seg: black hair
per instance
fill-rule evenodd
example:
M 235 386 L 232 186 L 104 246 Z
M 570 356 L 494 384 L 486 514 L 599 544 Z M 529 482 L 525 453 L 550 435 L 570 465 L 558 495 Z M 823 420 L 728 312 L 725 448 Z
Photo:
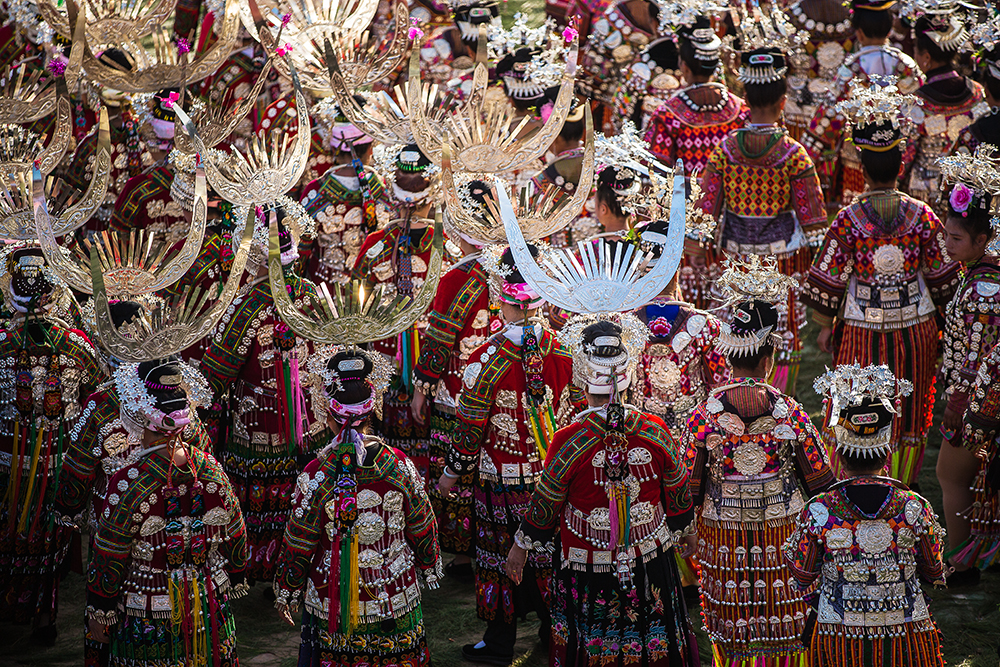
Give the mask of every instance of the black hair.
M 564 140 L 570 142 L 582 140 L 585 130 L 585 118 L 578 121 L 567 121 L 564 123 L 559 135 Z
M 701 76 L 710 76 L 715 72 L 718 67 L 719 62 L 718 58 L 708 60 L 697 57 L 697 50 L 689 39 L 681 35 L 679 38 L 679 60 L 686 64 L 693 74 Z
M 892 12 L 888 11 L 879 11 L 866 8 L 854 8 L 852 13 L 851 22 L 854 29 L 862 31 L 867 38 L 884 39 L 889 35 L 893 27 L 894 19 Z
M 523 283 L 525 281 L 516 264 L 510 247 L 507 247 L 502 254 L 498 263 L 504 269 L 510 270 L 504 280 L 509 283 Z M 532 258 L 538 258 L 538 247 L 531 243 L 526 243 Z
M 955 51 L 947 51 L 943 49 L 929 36 L 928 31 L 934 31 L 934 27 L 929 16 L 925 15 L 917 19 L 914 29 L 916 37 L 915 42 L 916 48 L 927 53 L 934 62 L 945 64 L 951 64 L 955 55 Z
M 771 107 L 778 103 L 783 96 L 787 94 L 787 81 L 784 77 L 779 80 L 761 84 L 744 84 L 745 92 L 745 100 L 750 107 L 757 108 L 766 108 Z
M 598 205 L 605 204 L 609 209 L 612 215 L 623 218 L 625 214 L 620 205 L 618 195 L 618 190 L 614 187 L 617 183 L 622 187 L 626 188 L 631 186 L 632 181 L 635 177 L 619 179 L 619 169 L 612 167 L 607 167 L 598 174 L 598 181 L 595 196 Z
M 956 221 L 969 235 L 973 243 L 981 235 L 985 234 L 989 239 L 992 235 L 992 228 L 991 223 L 992 215 L 990 212 L 990 201 L 987 202 L 986 208 L 975 207 L 971 205 L 966 211 L 962 212 L 955 211 L 949 199 L 948 206 L 948 219 Z
M 21 257 L 32 256 L 44 258 L 42 251 L 39 247 L 30 247 L 18 250 L 12 253 L 8 260 L 12 268 L 10 287 L 13 294 L 26 299 L 30 297 L 41 299 L 52 292 L 53 287 L 40 268 L 31 268 L 27 270 L 30 275 L 26 275 L 26 270 L 18 264 Z
M 735 369 L 739 369 L 745 371 L 751 371 L 757 369 L 764 358 L 773 358 L 775 351 L 774 345 L 769 344 L 765 344 L 760 347 L 756 353 L 741 356 L 731 355 L 727 357 L 731 366 Z
M 146 390 L 153 399 L 156 408 L 168 414 L 187 405 L 188 398 L 184 389 L 180 386 L 168 385 L 162 381 L 169 376 L 180 376 L 182 373 L 180 365 L 175 361 L 166 359 L 141 362 L 138 366 L 137 370 L 138 378 L 146 384 Z
M 1000 59 L 1000 53 L 994 50 L 990 50 L 984 53 L 979 76 L 980 81 L 994 99 L 1000 99 L 1000 80 L 991 74 L 988 61 L 995 63 Z
M 868 150 L 860 150 L 860 159 L 866 172 L 873 182 L 880 184 L 889 183 L 895 183 L 898 178 L 902 160 L 902 152 L 899 145 L 883 152 Z
M 117 301 L 109 305 L 109 309 L 112 320 L 116 328 L 131 322 L 141 315 L 142 308 L 138 303 L 130 301 Z
M 356 349 L 349 349 L 337 353 L 327 362 L 327 368 L 338 380 L 325 386 L 326 395 L 345 405 L 362 403 L 371 398 L 373 389 L 367 380 L 374 368 L 373 362 L 363 351 Z M 370 413 L 360 421 L 353 422 L 352 426 L 360 431 L 370 422 Z
M 593 354 L 598 357 L 612 358 L 617 356 L 624 352 L 624 345 L 621 339 L 622 335 L 622 327 L 616 323 L 606 320 L 600 320 L 587 325 L 583 330 L 581 336 L 581 344 L 585 346 L 594 344 L 597 339 L 603 337 L 614 337 L 620 339 L 617 345 L 595 347 Z
M 859 453 L 853 453 L 839 449 L 837 453 L 845 469 L 855 472 L 869 472 L 875 470 L 880 470 L 885 467 L 888 456 L 888 451 L 872 451 L 866 452 L 867 456 Z
M 755 335 L 769 326 L 771 335 L 775 333 L 779 320 L 779 314 L 775 306 L 765 301 L 749 301 L 738 304 L 734 309 L 733 319 L 730 325 L 732 333 L 738 336 L 750 334 Z M 773 357 L 776 348 L 770 343 L 770 334 L 757 352 L 739 355 L 731 353 L 727 355 L 732 367 L 744 370 L 752 370 L 758 367 L 762 359 Z

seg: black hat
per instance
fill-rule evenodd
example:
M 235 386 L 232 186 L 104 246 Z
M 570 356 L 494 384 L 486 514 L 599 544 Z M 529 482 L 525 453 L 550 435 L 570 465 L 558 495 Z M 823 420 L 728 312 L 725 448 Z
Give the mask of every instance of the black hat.
M 503 81 L 505 92 L 510 98 L 528 102 L 540 100 L 545 97 L 545 88 L 541 84 L 531 81 L 528 75 L 529 66 L 533 58 L 541 53 L 541 49 L 523 46 L 515 51 L 504 56 L 497 64 L 495 69 L 497 77 Z
M 630 168 L 611 165 L 606 167 L 598 174 L 598 188 L 607 187 L 619 194 L 630 194 L 637 191 L 641 188 L 641 181 L 638 174 Z
M 430 159 L 422 152 L 416 143 L 412 143 L 404 146 L 397 156 L 396 167 L 401 171 L 413 173 L 425 172 L 432 163 Z
M 870 123 L 862 126 L 852 125 L 852 141 L 859 149 L 880 152 L 887 151 L 901 143 L 903 136 L 900 128 L 895 126 L 890 120 L 880 123 Z
M 741 66 L 738 73 L 739 80 L 744 84 L 759 85 L 783 80 L 786 76 L 788 71 L 788 63 L 786 57 L 780 50 L 768 47 L 741 53 Z
M 465 0 L 458 0 L 453 3 L 455 21 L 460 31 L 462 40 L 466 42 L 478 42 L 479 34 L 479 25 L 490 22 L 500 15 L 499 4 L 496 0 L 473 0 L 469 2 Z
M 145 385 L 146 390 L 153 399 L 155 407 L 164 413 L 169 414 L 177 410 L 183 410 L 189 403 L 187 394 L 183 386 L 183 373 L 180 365 L 177 361 L 165 359 L 142 362 L 138 365 L 138 375 Z

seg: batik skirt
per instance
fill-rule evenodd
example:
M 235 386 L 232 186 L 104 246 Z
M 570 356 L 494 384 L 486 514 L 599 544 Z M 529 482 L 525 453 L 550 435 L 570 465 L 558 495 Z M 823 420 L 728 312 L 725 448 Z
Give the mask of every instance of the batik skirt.
M 895 421 L 893 441 L 900 444 L 890 455 L 888 475 L 909 485 L 916 481 L 921 467 L 930 427 L 935 399 L 934 389 L 939 341 L 938 327 L 933 318 L 910 327 L 884 332 L 844 324 L 837 327 L 835 335 L 835 351 L 834 360 L 836 365 L 857 363 L 862 366 L 884 364 L 898 377 L 905 378 L 913 383 L 913 390 L 909 397 L 902 397 L 900 413 Z M 841 478 L 839 457 L 834 454 L 835 439 L 831 431 L 827 430 L 825 440 L 830 448 L 831 467 Z
M 700 664 L 697 642 L 687 611 L 673 551 L 657 550 L 648 562 L 635 561 L 631 582 L 623 586 L 615 573 L 601 573 L 559 568 L 552 581 L 552 640 L 550 644 L 550 664 L 554 667 L 604 667 L 633 665 L 637 667 L 692 667 Z
M 354 630 L 350 635 L 329 632 L 328 621 L 304 611 L 298 667 L 425 667 L 430 664 L 430 656 L 427 644 L 421 609 L 418 607 L 401 618 L 377 623 L 364 624 Z
M 435 405 L 431 410 L 430 433 L 428 448 L 430 472 L 428 479 L 428 490 L 433 509 L 437 519 L 439 540 L 442 551 L 471 557 L 475 555 L 474 543 L 475 517 L 474 497 L 475 489 L 476 471 L 460 476 L 452 490 L 455 496 L 451 498 L 442 497 L 437 488 L 437 482 L 440 478 L 446 465 L 445 456 L 451 445 L 450 436 L 457 419 L 453 409 L 444 409 Z
M 528 554 L 520 585 L 515 584 L 505 573 L 506 558 L 514 542 L 514 536 L 529 505 L 535 484 L 506 485 L 479 478 L 475 497 L 477 534 L 476 547 L 476 576 L 477 612 L 480 618 L 487 621 L 501 620 L 512 624 L 533 610 L 544 618 L 548 617 L 549 584 L 552 573 L 552 563 L 550 553 L 540 550 L 532 550 Z

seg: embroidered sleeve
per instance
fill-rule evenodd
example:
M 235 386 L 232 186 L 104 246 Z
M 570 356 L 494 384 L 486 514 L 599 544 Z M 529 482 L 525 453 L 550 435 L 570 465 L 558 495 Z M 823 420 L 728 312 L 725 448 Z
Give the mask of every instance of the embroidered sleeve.
M 242 573 L 248 564 L 248 550 L 247 546 L 245 521 L 233 488 L 227 477 L 222 473 L 221 466 L 207 453 L 205 459 L 210 459 L 218 472 L 218 482 L 223 490 L 223 498 L 224 506 L 229 514 L 230 519 L 226 532 L 226 540 L 220 551 L 228 562 L 228 570 L 232 573 Z
M 854 263 L 850 216 L 845 209 L 840 212 L 826 233 L 820 246 L 815 255 L 801 295 L 803 302 L 812 307 L 816 313 L 826 318 L 833 319 L 838 313 Z
M 818 526 L 811 511 L 813 504 L 823 504 L 824 497 L 814 498 L 799 514 L 794 530 L 782 547 L 784 558 L 795 583 L 800 590 L 807 590 L 820 575 L 823 561 L 823 547 L 819 535 L 825 526 Z
M 431 384 L 437 383 L 445 372 L 459 336 L 465 328 L 470 317 L 475 315 L 474 306 L 487 287 L 480 270 L 475 269 L 468 274 L 463 271 L 451 272 L 443 279 L 436 296 L 433 308 L 428 317 L 428 326 L 421 337 L 420 355 L 413 373 L 417 378 Z M 459 283 L 455 278 L 464 279 Z
M 130 493 L 116 502 L 110 502 L 100 515 L 91 553 L 91 560 L 88 570 L 87 603 L 89 617 L 112 623 L 129 562 L 134 536 L 140 528 L 133 523 L 132 512 L 137 503 L 132 501 L 149 494 L 139 479 L 128 486 Z M 116 488 L 118 480 L 126 480 L 126 474 L 135 467 L 127 467 L 114 476 L 109 482 L 109 488 Z
M 795 404 L 792 410 L 791 419 L 797 423 L 796 430 L 798 438 L 795 448 L 795 464 L 800 482 L 806 491 L 805 495 L 810 497 L 825 490 L 836 481 L 835 476 L 830 468 L 825 446 L 818 431 L 812 423 L 807 413 L 801 405 Z
M 923 225 L 921 235 L 922 268 L 925 280 L 935 304 L 943 308 L 951 298 L 955 291 L 959 280 L 959 263 L 949 261 L 944 245 L 945 241 L 943 225 L 931 208 L 923 204 L 925 209 L 922 216 Z
M 705 440 L 711 429 L 711 425 L 699 406 L 691 415 L 682 434 L 682 446 L 685 453 L 685 462 L 689 475 L 689 489 L 692 500 L 695 506 L 700 506 L 703 500 L 705 490 L 704 485 L 708 472 L 708 458 L 709 454 Z
M 993 381 L 1000 373 L 1000 345 L 994 347 L 986 359 L 980 365 L 976 380 L 969 397 L 969 405 L 964 414 L 963 443 L 969 450 L 975 453 L 992 444 L 997 432 L 1000 428 L 1000 383 Z
M 825 205 L 825 200 L 815 166 L 801 144 L 788 159 L 787 168 L 791 189 L 792 205 L 809 245 L 819 245 L 828 226 L 828 218 Z
M 522 522 L 520 532 L 523 537 L 519 545 L 530 550 L 546 550 L 560 524 L 560 519 L 568 494 L 569 487 L 572 481 L 574 464 L 579 460 L 582 453 L 589 449 L 593 442 L 590 432 L 579 424 L 573 424 L 556 432 L 551 442 L 542 475 L 531 497 L 531 502 Z
M 475 469 L 479 460 L 479 454 L 487 429 L 487 421 L 491 411 L 492 398 L 484 381 L 478 378 L 466 383 L 458 401 L 457 414 L 458 419 L 451 436 L 451 447 L 446 456 L 446 463 L 454 472 L 465 474 Z M 475 367 L 470 365 L 466 369 L 466 380 Z
M 660 107 L 649 123 L 645 138 L 651 152 L 665 164 L 672 165 L 676 160 L 676 150 L 673 130 L 677 127 L 670 117 L 670 112 L 664 107 Z
M 693 513 L 691 490 L 688 483 L 689 471 L 685 461 L 675 453 L 680 450 L 669 431 L 663 426 L 662 433 L 656 440 L 662 444 L 662 451 L 666 459 L 661 473 L 661 482 L 663 502 L 668 525 L 673 530 L 682 530 L 692 523 Z
M 699 205 L 702 210 L 717 220 L 720 218 L 725 203 L 724 178 L 726 166 L 726 158 L 723 148 L 724 140 L 715 147 L 710 155 L 701 181 L 702 199 Z M 719 235 L 719 229 L 715 234 Z
M 101 425 L 97 423 L 97 416 L 101 402 L 106 399 L 101 392 L 89 397 L 79 418 L 70 431 L 69 445 L 63 461 L 56 490 L 55 507 L 60 515 L 69 517 L 80 523 L 95 482 L 103 448 L 98 439 L 98 431 Z
M 945 585 L 942 540 L 944 532 L 929 502 L 913 493 L 914 498 L 921 501 L 921 515 L 916 528 L 918 535 L 918 546 L 916 556 L 917 569 L 920 575 L 925 581 L 934 585 Z
M 439 544 L 436 520 L 424 482 L 412 461 L 404 457 L 400 462 L 405 468 L 405 486 L 404 490 L 406 519 L 405 536 L 413 551 L 417 569 L 423 573 L 425 583 L 429 589 L 438 588 L 440 579 L 444 575 Z
M 291 512 L 276 565 L 274 581 L 274 590 L 277 602 L 296 609 L 310 572 L 312 560 L 320 542 L 321 516 L 324 505 L 323 498 L 326 493 L 324 483 L 327 479 L 325 472 L 315 459 L 299 477 L 292 498 Z

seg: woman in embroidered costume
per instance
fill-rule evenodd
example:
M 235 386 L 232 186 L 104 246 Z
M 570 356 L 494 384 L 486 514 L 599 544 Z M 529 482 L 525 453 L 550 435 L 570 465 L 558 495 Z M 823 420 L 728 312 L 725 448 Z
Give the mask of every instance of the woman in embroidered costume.
M 822 101 L 852 49 L 857 42 L 857 34 L 854 29 L 849 3 L 835 0 L 798 0 L 788 3 L 786 10 L 790 24 L 802 35 L 806 37 L 802 52 L 795 55 L 793 65 L 796 77 L 792 82 L 791 94 L 785 109 L 785 122 L 792 138 L 806 145 L 805 137 L 818 104 Z M 817 160 L 817 169 L 822 168 Z
M 0 255 L 0 285 L 5 305 L 13 316 L 0 332 L 0 383 L 4 387 L 0 423 L 0 488 L 4 489 L 0 510 L 0 619 L 33 625 L 33 640 L 49 646 L 55 642 L 58 585 L 72 532 L 58 521 L 54 507 L 59 469 L 66 449 L 71 424 L 80 416 L 82 403 L 104 377 L 94 348 L 83 332 L 67 324 L 61 317 L 74 302 L 68 288 L 48 268 L 40 248 L 21 243 L 8 245 Z
M 55 501 L 55 507 L 64 523 L 82 528 L 88 527 L 92 535 L 106 498 L 108 481 L 125 463 L 129 454 L 141 449 L 141 430 L 137 433 L 128 433 L 121 419 L 120 392 L 113 379 L 97 387 L 85 400 L 82 411 L 69 433 L 70 441 L 60 469 Z M 120 301 L 109 306 L 114 325 L 123 329 L 139 323 L 143 308 L 138 302 Z M 113 357 L 108 357 L 109 365 L 116 367 L 122 363 Z
M 596 4 L 590 11 L 597 12 L 590 26 L 590 35 L 580 57 L 581 70 L 576 83 L 578 93 L 599 103 L 604 107 L 604 118 L 595 117 L 595 126 L 599 124 L 610 135 L 616 118 L 615 107 L 615 97 L 619 83 L 630 73 L 632 64 L 641 59 L 641 49 L 659 36 L 659 10 L 656 4 L 648 0 L 629 0 L 625 2 L 608 3 L 596 10 Z M 591 0 L 582 0 L 583 4 L 589 4 Z
M 818 342 L 820 349 L 833 354 L 835 363 L 885 363 L 894 373 L 906 373 L 915 385 L 912 397 L 903 400 L 895 441 L 899 447 L 890 456 L 890 475 L 910 485 L 917 479 L 931 423 L 939 332 L 936 317 L 938 307 L 943 307 L 952 293 L 957 277 L 957 264 L 948 262 L 942 251 L 945 230 L 929 206 L 894 189 L 902 158 L 900 121 L 912 96 L 899 96 L 891 82 L 870 88 L 856 81 L 852 98 L 838 107 L 852 118 L 854 143 L 861 151 L 861 160 L 869 192 L 837 215 L 820 247 L 807 280 L 804 299 L 813 309 L 813 318 L 821 327 Z
M 967 539 L 947 555 L 952 566 L 985 569 L 1000 562 L 1000 384 L 995 381 L 1000 375 L 1000 346 L 994 346 L 992 351 L 979 367 L 979 372 L 971 392 L 969 406 L 964 416 L 963 445 L 981 461 L 972 484 L 973 502 L 962 514 L 969 520 L 969 534 Z M 949 579 L 958 579 L 957 586 L 978 582 L 978 577 L 960 572 L 951 572 Z
M 852 85 L 870 85 L 879 81 L 878 77 L 893 76 L 897 78 L 899 90 L 911 95 L 925 81 L 913 58 L 887 43 L 896 16 L 892 10 L 896 0 L 852 0 L 850 19 L 859 48 L 846 58 L 831 78 L 829 90 L 818 105 L 814 105 L 808 132 L 801 140 L 816 164 L 832 211 L 848 205 L 866 189 L 857 147 L 847 141 L 849 122 L 836 110 L 836 104 L 847 99 Z
M 138 455 L 144 448 L 144 429 L 122 418 L 121 401 L 124 383 L 132 380 L 130 374 L 114 373 L 111 381 L 102 385 L 88 397 L 80 417 L 69 432 L 70 442 L 59 475 L 55 507 L 63 523 L 90 533 L 91 541 L 96 534 L 98 522 L 110 492 L 109 481 L 124 466 L 135 462 Z M 202 406 L 211 400 L 211 394 L 206 381 L 196 370 L 180 361 L 185 384 L 192 407 Z M 139 325 L 143 306 L 136 302 L 120 301 L 109 305 L 114 326 L 127 330 L 127 325 Z M 94 641 L 88 629 L 84 641 L 84 663 L 88 666 L 106 665 L 108 644 Z M 204 452 L 211 452 L 212 442 L 200 421 L 193 420 L 184 429 L 183 436 L 185 440 Z M 116 368 L 123 364 L 112 356 L 108 362 Z M 89 555 L 96 553 L 91 542 Z
M 329 143 L 334 155 L 334 165 L 322 176 L 302 189 L 301 203 L 317 223 L 317 233 L 314 243 L 301 249 L 307 264 L 304 276 L 316 282 L 339 283 L 346 282 L 358 260 L 367 235 L 389 219 L 383 204 L 384 187 L 369 165 L 372 156 L 373 140 L 351 124 L 334 104 L 330 109 L 315 112 L 334 117 L 330 122 Z
M 795 518 L 809 497 L 834 482 L 820 438 L 803 406 L 764 382 L 773 363 L 779 315 L 772 303 L 784 301 L 790 279 L 774 273 L 774 259 L 762 268 L 758 260 L 744 267 L 732 264 L 720 279 L 723 289 L 733 290 L 738 301 L 731 325 L 724 325 L 717 347 L 727 354 L 734 373 L 732 383 L 711 390 L 707 400 L 696 408 L 683 434 L 691 473 L 690 485 L 698 524 L 698 559 L 700 563 L 703 617 L 717 665 L 729 667 L 796 667 L 807 664 L 801 637 L 808 609 L 802 595 L 793 590 L 778 550 L 792 532 Z
M 197 439 L 183 437 L 184 427 L 191 423 L 190 405 L 184 389 L 185 371 L 177 364 L 166 360 L 121 365 L 116 371 L 116 382 L 121 388 L 122 419 L 132 428 L 142 429 L 143 449 L 110 479 L 106 505 L 100 515 L 88 574 L 87 609 L 91 639 L 108 644 L 109 667 L 156 667 L 167 664 L 201 664 L 210 667 L 237 666 L 235 624 L 230 605 L 231 598 L 245 592 L 244 571 L 247 559 L 245 524 L 234 492 L 218 461 L 197 447 Z
M 979 80 L 984 90 L 985 102 L 989 107 L 989 112 L 981 115 L 972 123 L 963 129 L 953 150 L 953 154 L 972 154 L 977 146 L 985 143 L 1000 147 L 1000 13 L 996 13 L 989 21 L 978 24 L 971 30 L 973 42 L 979 49 L 976 55 L 978 59 Z
M 699 179 L 707 165 L 709 156 L 729 133 L 742 127 L 749 117 L 749 109 L 743 100 L 730 92 L 723 83 L 711 82 L 720 65 L 721 41 L 715 33 L 707 16 L 699 15 L 688 25 L 682 25 L 677 33 L 681 72 L 686 86 L 664 101 L 650 121 L 645 133 L 650 152 L 665 164 L 674 164 L 678 158 L 683 161 L 686 177 Z M 684 265 L 680 270 L 680 287 L 685 299 L 701 308 L 707 307 L 711 280 L 717 276 L 715 254 L 710 243 L 700 243 L 692 237 L 692 251 L 686 254 Z
M 728 90 L 725 84 L 711 81 L 720 67 L 719 55 L 722 43 L 712 27 L 710 18 L 699 14 L 687 25 L 679 26 L 677 33 L 681 74 L 686 85 L 665 100 L 652 117 L 645 131 L 645 139 L 651 152 L 665 164 L 672 165 L 680 158 L 683 162 L 686 176 L 691 177 L 704 171 L 710 154 L 722 139 L 732 131 L 741 128 L 749 117 L 749 109 L 743 100 Z
M 916 152 L 913 163 L 903 180 L 909 194 L 915 198 L 931 203 L 939 217 L 946 217 L 948 207 L 938 196 L 941 190 L 940 173 L 936 164 L 937 158 L 951 154 L 962 130 L 989 111 L 982 85 L 963 76 L 954 69 L 953 61 L 958 52 L 969 41 L 960 4 L 952 0 L 914 0 L 913 5 L 919 16 L 914 25 L 915 43 L 914 58 L 927 79 L 916 94 L 923 104 L 913 109 L 910 115 L 917 125 Z
M 812 499 L 799 515 L 796 530 L 782 548 L 797 587 L 805 592 L 817 586 L 818 611 L 809 641 L 812 664 L 851 667 L 890 664 L 917 667 L 944 667 L 939 632 L 931 616 L 921 582 L 944 585 L 940 527 L 930 502 L 894 479 L 878 476 L 891 449 L 896 397 L 912 388 L 907 381 L 897 381 L 886 366 L 839 366 L 816 380 L 817 392 L 826 392 L 834 406 L 836 448 L 848 477 Z
M 475 494 L 476 522 L 476 587 L 478 616 L 488 624 L 483 641 L 462 647 L 464 658 L 506 665 L 512 657 L 517 634 L 517 619 L 534 610 L 542 621 L 540 637 L 548 637 L 549 618 L 547 596 L 552 560 L 545 552 L 533 552 L 527 561 L 525 578 L 517 585 L 504 572 L 504 562 L 543 467 L 546 446 L 559 424 L 569 419 L 578 396 L 571 386 L 572 362 L 569 353 L 537 319 L 542 299 L 530 288 L 516 268 L 509 248 L 504 250 L 489 248 L 490 289 L 500 303 L 506 326 L 475 352 L 466 368 L 457 411 L 458 422 L 454 428 L 444 470 L 438 484 L 440 493 L 447 497 L 460 476 L 478 470 Z
M 295 486 L 293 508 L 280 553 L 274 583 L 277 610 L 290 625 L 294 623 L 290 612 L 304 601 L 299 667 L 424 667 L 430 664 L 421 608 L 419 587 L 437 588 L 442 572 L 434 518 L 421 476 L 410 459 L 369 433 L 372 414 L 377 414 L 392 370 L 385 361 L 358 350 L 327 349 L 310 365 L 320 377 L 328 404 L 326 418 L 332 438 L 300 476 Z
M 709 390 L 730 380 L 730 370 L 725 356 L 715 348 L 720 332 L 721 323 L 713 314 L 695 308 L 689 303 L 679 299 L 676 278 L 649 304 L 637 312 L 638 318 L 648 325 L 651 334 L 638 363 L 636 381 L 633 391 L 643 411 L 663 420 L 675 441 L 679 442 L 682 430 L 695 407 L 706 399 Z M 666 221 L 655 221 L 639 229 L 642 243 L 665 244 L 668 225 Z M 662 254 L 662 246 L 653 245 L 651 251 L 656 259 Z
M 301 467 L 297 459 L 313 449 L 311 441 L 326 425 L 310 416 L 310 399 L 300 388 L 301 367 L 311 350 L 310 342 L 298 338 L 277 314 L 265 263 L 241 290 L 221 320 L 200 365 L 212 389 L 214 400 L 206 420 L 210 433 L 217 428 L 216 451 L 231 482 L 247 522 L 249 561 L 247 576 L 251 582 L 272 580 L 275 560 L 288 518 L 294 481 Z M 281 260 L 291 299 L 296 300 L 318 297 L 314 286 L 293 273 L 293 265 L 298 256 L 296 238 L 282 227 L 280 239 Z M 266 258 L 268 250 L 255 240 L 251 250 L 254 265 Z M 283 222 L 285 212 L 279 208 L 276 214 Z
M 970 537 L 969 511 L 976 514 L 975 481 L 983 462 L 976 456 L 975 447 L 967 448 L 963 440 L 963 420 L 980 366 L 990 357 L 1000 330 L 1000 261 L 995 233 L 991 219 L 1000 205 L 1000 171 L 994 146 L 981 145 L 973 155 L 958 155 L 938 160 L 945 181 L 954 183 L 949 195 L 949 213 L 945 226 L 945 244 L 949 257 L 963 266 L 962 277 L 954 297 L 945 310 L 945 322 L 943 330 L 941 375 L 946 405 L 942 422 L 945 439 L 938 456 L 937 476 L 942 488 L 944 515 L 948 538 L 948 588 L 979 584 L 980 573 L 974 558 L 957 559 Z
M 660 420 L 621 402 L 621 393 L 629 387 L 645 337 L 645 326 L 633 316 L 612 316 L 610 321 L 577 316 L 561 332 L 574 351 L 574 383 L 584 391 L 590 408 L 579 413 L 574 423 L 558 431 L 549 444 L 544 470 L 507 560 L 507 572 L 513 581 L 520 581 L 527 552 L 549 549 L 556 532 L 560 536 L 550 593 L 552 617 L 551 665 L 568 666 L 605 665 L 686 666 L 699 664 L 697 644 L 686 608 L 673 551 L 693 519 L 685 465 L 673 439 Z M 683 538 L 686 550 L 693 551 L 695 539 L 693 533 Z
M 429 422 L 430 435 L 428 447 L 430 480 L 437 480 L 444 470 L 452 432 L 457 422 L 456 409 L 463 387 L 462 379 L 473 354 L 502 323 L 490 303 L 487 275 L 481 255 L 482 242 L 452 229 L 465 255 L 440 280 L 432 309 L 428 316 L 428 326 L 420 338 L 420 356 L 413 370 L 414 391 L 411 406 L 413 420 L 419 425 Z M 428 490 L 438 523 L 438 533 L 442 551 L 456 554 L 456 558 L 445 567 L 445 574 L 471 580 L 473 574 L 471 560 L 474 556 L 475 520 L 474 502 L 475 472 L 461 476 L 449 496 L 443 496 L 432 482 Z M 470 198 L 485 201 L 485 184 L 477 182 L 470 191 Z
M 712 152 L 701 183 L 703 196 L 700 207 L 720 222 L 716 232 L 716 250 L 738 255 L 777 256 L 781 273 L 793 278 L 777 334 L 782 337 L 781 350 L 774 366 L 772 382 L 778 389 L 794 395 L 801 354 L 800 328 L 805 325 L 805 309 L 798 300 L 799 281 L 807 271 L 811 258 L 810 245 L 818 242 L 827 226 L 824 199 L 814 165 L 803 147 L 789 137 L 779 122 L 786 99 L 788 62 L 781 49 L 788 48 L 787 39 L 779 36 L 778 29 L 786 19 L 777 8 L 770 7 L 770 18 L 744 19 L 752 25 L 760 25 L 762 34 L 768 35 L 759 47 L 742 52 L 739 78 L 744 84 L 751 117 L 747 128 L 732 131 Z M 751 28 L 745 28 L 744 42 L 750 44 Z M 689 244 L 686 252 L 700 252 Z
M 392 162 L 392 197 L 398 204 L 400 217 L 384 228 L 370 234 L 362 247 L 352 271 L 352 279 L 365 282 L 366 292 L 380 284 L 390 285 L 389 295 L 414 296 L 427 278 L 434 239 L 433 221 L 429 218 L 431 207 L 437 203 L 439 167 L 423 154 L 415 143 L 398 149 Z M 419 335 L 427 326 L 427 319 L 422 319 L 393 338 L 372 342 L 370 349 L 384 356 L 395 369 L 392 385 L 385 398 L 385 418 L 377 428 L 389 446 L 403 451 L 417 467 L 424 479 L 429 479 L 428 425 L 415 422 L 411 414 L 410 405 L 414 393 L 413 370 L 419 357 Z M 443 271 L 448 270 L 446 261 L 442 266 Z

